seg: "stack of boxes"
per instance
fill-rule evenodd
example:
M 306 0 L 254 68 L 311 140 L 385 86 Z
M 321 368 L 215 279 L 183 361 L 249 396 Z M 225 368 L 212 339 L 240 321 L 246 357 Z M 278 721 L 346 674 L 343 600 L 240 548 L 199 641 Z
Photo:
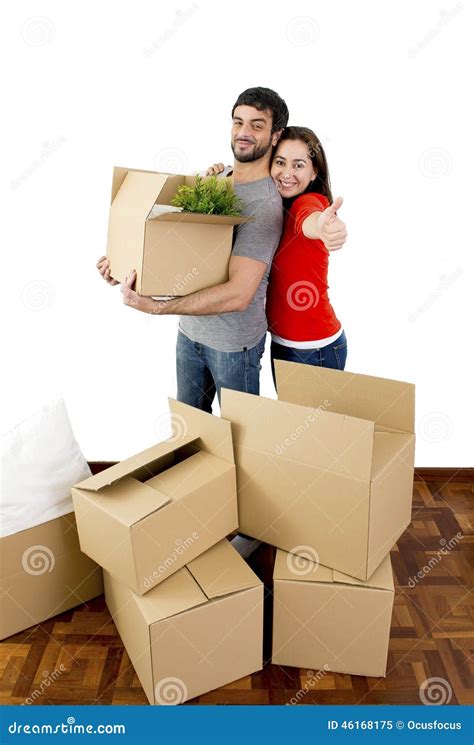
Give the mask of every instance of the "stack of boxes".
M 240 531 L 278 547 L 274 572 L 273 663 L 368 676 L 385 676 L 394 589 L 389 552 L 411 521 L 415 437 L 414 432 L 414 386 L 406 383 L 276 360 L 278 401 L 227 390 L 222 393 L 222 416 L 232 422 L 237 472 Z
M 225 537 L 238 527 L 235 466 L 230 423 L 170 399 L 171 420 L 174 432 L 172 437 L 75 485 L 72 494 L 82 551 L 103 567 L 106 602 L 150 703 L 179 703 L 262 669 L 263 585 Z
M 221 398 L 221 419 L 170 399 L 174 437 L 77 484 L 72 490 L 81 550 L 104 568 L 105 600 L 151 704 L 182 702 L 262 668 L 263 585 L 225 538 L 236 529 L 277 548 L 273 579 L 273 663 L 367 676 L 385 676 L 394 591 L 389 551 L 411 521 L 414 450 L 414 386 L 404 383 L 292 363 L 276 361 L 278 401 L 224 389 Z

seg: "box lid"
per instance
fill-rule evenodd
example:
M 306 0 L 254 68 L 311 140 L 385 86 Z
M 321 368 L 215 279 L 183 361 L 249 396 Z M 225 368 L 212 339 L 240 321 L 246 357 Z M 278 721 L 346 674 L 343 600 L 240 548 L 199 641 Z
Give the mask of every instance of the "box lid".
M 235 464 L 231 424 L 221 418 L 170 398 L 168 402 L 171 415 L 171 422 L 173 429 L 173 441 L 181 444 L 180 437 L 185 435 L 192 438 L 197 438 L 199 447 L 203 450 L 230 463 Z
M 369 420 L 378 425 L 414 434 L 415 398 L 415 385 L 404 382 L 291 362 L 275 360 L 275 368 L 278 396 L 279 400 L 309 406 L 319 407 L 326 404 L 327 410 L 333 412 Z
M 258 578 L 239 554 L 226 538 L 189 563 L 187 567 L 196 581 L 209 599 L 248 589 L 261 584 Z
M 145 618 L 148 624 L 154 623 L 176 615 L 180 613 L 208 602 L 208 598 L 185 566 L 180 569 L 144 595 L 139 596 L 130 591 L 131 595 Z
M 132 595 L 149 624 L 163 620 L 217 598 L 261 585 L 259 579 L 226 539 L 224 539 L 142 596 Z
M 147 219 L 149 220 L 166 222 L 181 223 L 210 224 L 233 225 L 237 225 L 251 221 L 255 218 L 251 217 L 207 214 L 191 212 L 173 212 L 165 212 L 159 215 L 150 214 Z
M 191 442 L 196 440 L 195 434 L 183 434 L 152 446 L 151 447 L 92 476 L 74 485 L 74 488 L 95 492 L 115 483 L 124 477 L 130 475 L 141 468 Z
M 140 171 L 129 169 L 123 177 L 123 169 L 114 169 L 112 193 L 116 190 L 111 207 L 115 213 L 118 209 L 123 213 L 136 216 L 145 220 L 166 184 L 169 178 L 167 174 L 154 172 Z
M 374 480 L 391 464 L 395 461 L 399 460 L 401 452 L 408 442 L 413 439 L 414 435 L 405 432 L 381 431 L 376 430 L 374 436 L 374 443 L 371 479 Z
M 282 580 L 329 584 L 336 584 L 357 586 L 375 589 L 394 591 L 393 575 L 390 557 L 388 554 L 385 558 L 367 581 L 362 581 L 322 565 L 317 564 L 302 556 L 296 556 L 283 550 L 277 549 L 273 576 L 273 580 Z
M 111 202 L 114 206 L 114 210 L 118 210 L 142 216 L 143 220 L 199 223 L 205 224 L 237 225 L 254 220 L 253 216 L 231 216 L 184 212 L 169 212 L 158 215 L 150 214 L 154 204 L 162 199 L 164 204 L 169 203 L 179 183 L 194 184 L 194 177 L 125 167 L 114 167 L 112 183 Z
M 250 450 L 270 458 L 277 457 L 288 462 L 293 461 L 297 468 L 299 464 L 366 481 L 370 481 L 375 424 L 370 421 L 318 410 L 313 407 L 279 401 L 223 388 L 221 394 L 221 408 L 222 416 L 232 422 L 232 433 L 236 454 L 241 450 Z
M 104 487 L 98 495 L 93 491 L 89 492 L 88 499 L 96 504 L 100 504 L 100 509 L 126 526 L 130 527 L 171 502 L 171 497 L 156 489 L 131 477 L 126 476 L 114 484 Z
M 195 492 L 226 472 L 235 469 L 234 465 L 226 462 L 210 453 L 202 451 L 198 451 L 180 462 L 174 464 L 172 468 L 167 469 L 147 480 L 145 484 L 174 500 L 178 500 L 190 493 Z

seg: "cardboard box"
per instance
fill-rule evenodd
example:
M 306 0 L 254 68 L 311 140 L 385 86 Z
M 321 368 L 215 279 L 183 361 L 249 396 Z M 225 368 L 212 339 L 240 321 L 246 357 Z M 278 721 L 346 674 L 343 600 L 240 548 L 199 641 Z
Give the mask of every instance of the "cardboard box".
M 178 704 L 262 669 L 263 639 L 263 585 L 227 540 L 223 540 L 142 597 L 104 573 L 106 602 L 125 646 L 150 703 L 165 704 Z
M 322 564 L 363 580 L 370 577 L 411 521 L 415 437 L 414 432 L 414 386 L 406 383 L 288 362 L 275 361 L 279 401 L 228 390 L 222 392 L 222 416 L 232 422 L 237 474 L 240 531 L 282 549 L 313 558 Z
M 107 256 L 110 261 L 111 275 L 122 283 L 133 268 L 137 271 L 135 290 L 141 295 L 150 296 L 183 296 L 228 280 L 228 265 L 232 248 L 233 226 L 249 221 L 249 218 L 178 212 L 169 212 L 154 216 L 152 209 L 155 204 L 169 205 L 180 184 L 194 184 L 194 177 L 119 167 L 114 167 L 107 241 Z
M 139 594 L 143 594 L 235 530 L 238 526 L 235 468 L 230 424 L 222 419 L 170 399 L 171 420 L 174 430 L 172 437 L 75 485 L 72 494 L 82 550 L 115 577 Z
M 386 557 L 368 581 L 364 582 L 278 549 L 274 569 L 273 649 L 272 662 L 277 664 L 365 676 L 385 676 L 394 596 L 393 577 L 390 556 Z
M 0 616 L 0 639 L 6 638 L 18 632 L 33 626 L 102 594 L 103 590 L 102 569 L 80 550 L 74 512 L 26 530 L 0 538 L 1 569 L 0 574 L 1 611 Z

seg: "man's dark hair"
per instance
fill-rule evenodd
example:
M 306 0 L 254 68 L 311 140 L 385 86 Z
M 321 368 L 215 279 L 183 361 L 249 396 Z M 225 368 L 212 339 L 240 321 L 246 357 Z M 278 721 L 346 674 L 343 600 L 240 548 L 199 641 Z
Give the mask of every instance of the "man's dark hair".
M 289 115 L 288 108 L 284 100 L 274 91 L 270 89 L 262 87 L 254 87 L 244 90 L 238 97 L 232 109 L 232 118 L 236 107 L 243 105 L 251 106 L 260 111 L 269 110 L 272 115 L 272 133 L 286 127 L 288 122 Z

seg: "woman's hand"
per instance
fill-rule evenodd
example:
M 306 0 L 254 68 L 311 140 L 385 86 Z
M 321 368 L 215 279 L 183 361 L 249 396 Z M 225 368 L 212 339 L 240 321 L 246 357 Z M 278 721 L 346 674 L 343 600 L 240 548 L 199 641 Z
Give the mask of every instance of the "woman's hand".
M 347 238 L 347 232 L 345 223 L 337 216 L 337 211 L 341 206 L 343 202 L 342 197 L 338 197 L 330 206 L 319 215 L 318 226 L 321 239 L 329 251 L 339 250 L 344 244 Z
M 225 169 L 225 167 L 223 163 L 215 163 L 215 164 L 209 167 L 206 171 L 206 176 L 218 175 L 218 174 L 222 173 Z
M 102 256 L 99 260 L 96 265 L 99 272 L 104 279 L 112 286 L 119 284 L 118 281 L 111 277 L 110 272 L 110 262 L 106 256 Z

